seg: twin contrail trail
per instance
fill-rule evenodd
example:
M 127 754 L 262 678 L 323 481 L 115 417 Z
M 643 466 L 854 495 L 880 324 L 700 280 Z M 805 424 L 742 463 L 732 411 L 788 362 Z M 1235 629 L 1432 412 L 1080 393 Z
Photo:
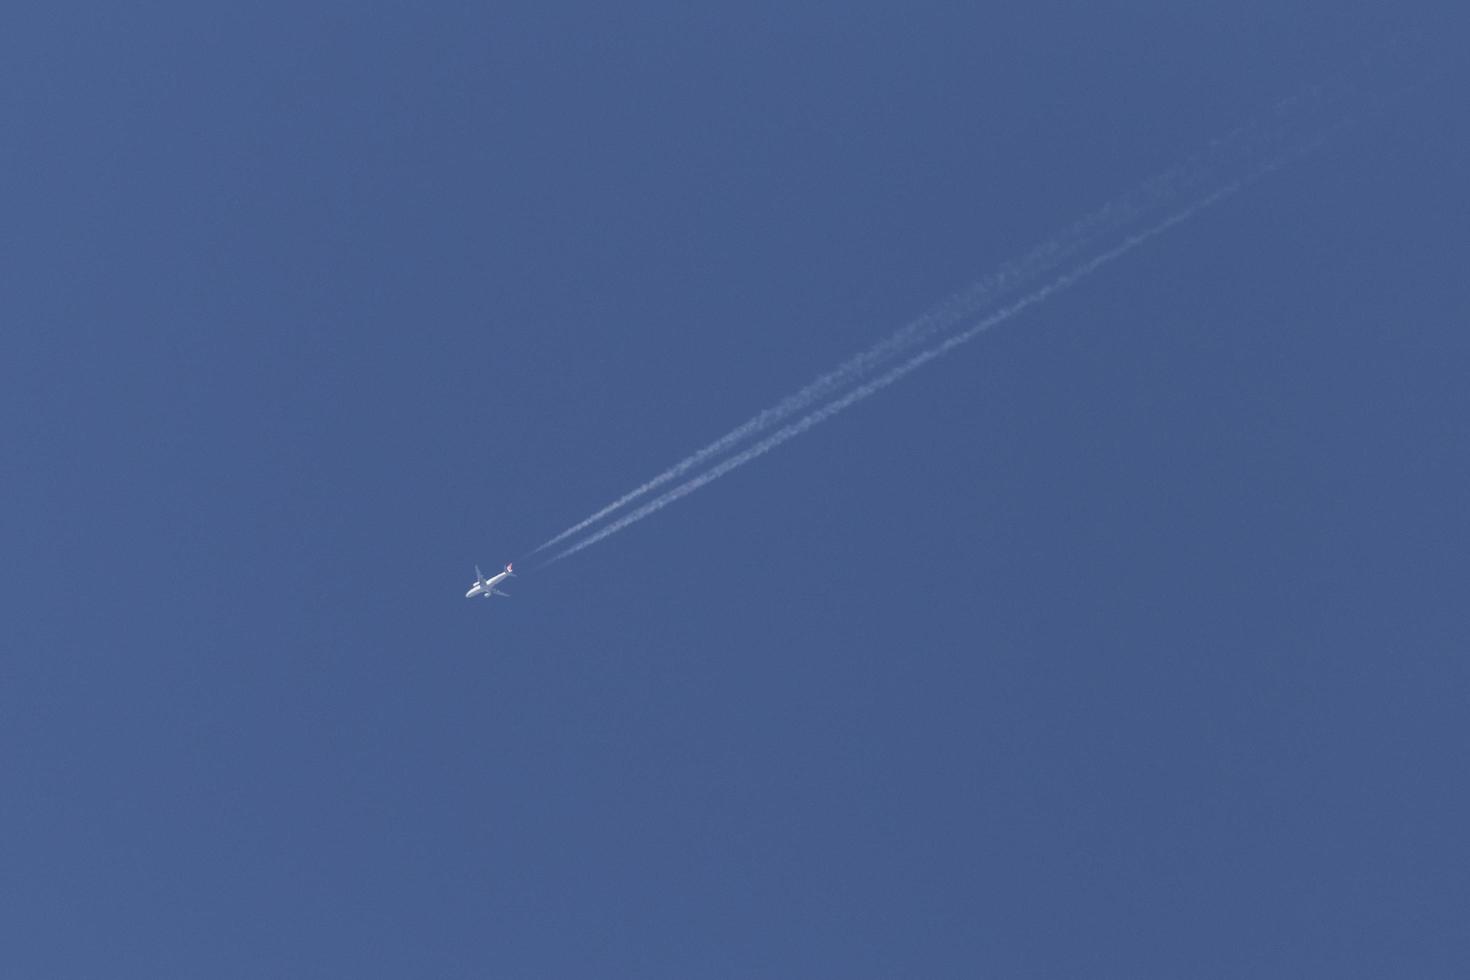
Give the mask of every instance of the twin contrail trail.
M 951 297 L 870 348 L 855 355 L 787 397 L 537 547 L 533 554 L 554 546 L 657 489 L 685 475 L 792 416 L 849 387 L 887 363 L 956 324 L 971 319 L 1000 300 L 1060 267 L 1073 256 L 1173 201 L 1220 166 L 1251 128 L 1243 127 L 1217 143 L 1208 159 L 1198 158 L 1155 177 L 1051 237 L 1022 258 L 1010 261 L 983 279 Z
M 553 547 L 774 428 L 770 434 L 616 518 L 547 560 L 546 565 L 578 552 L 642 520 L 891 385 L 917 369 L 1050 298 L 1235 193 L 1248 184 L 1319 146 L 1330 134 L 1352 122 L 1344 111 L 1325 105 L 1345 91 L 1320 86 L 1278 103 L 1264 121 L 1250 123 L 1213 142 L 1208 150 L 1142 184 L 888 336 L 596 512 L 540 545 L 537 552 Z M 1329 121 L 1314 125 L 1293 124 L 1292 113 L 1329 110 Z M 1016 296 L 1050 274 L 1049 282 Z M 1128 227 L 1142 228 L 1117 239 Z M 1072 261 L 1070 270 L 1054 274 Z
M 652 500 L 555 555 L 547 564 L 576 553 L 655 513 L 669 504 L 744 465 L 894 383 L 920 367 L 1071 286 L 1148 241 L 1239 190 L 1244 180 L 1220 188 L 1091 259 L 940 343 L 923 351 L 821 408 L 784 427 L 732 457 Z

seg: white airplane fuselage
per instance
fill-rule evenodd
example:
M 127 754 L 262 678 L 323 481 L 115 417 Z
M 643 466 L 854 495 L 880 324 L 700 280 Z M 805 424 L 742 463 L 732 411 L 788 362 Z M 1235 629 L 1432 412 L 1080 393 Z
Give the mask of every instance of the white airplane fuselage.
M 477 571 L 477 581 L 466 594 L 466 598 L 473 598 L 479 596 L 489 598 L 493 595 L 505 595 L 496 591 L 496 586 L 507 578 L 513 575 L 512 567 L 509 563 L 503 572 L 486 579 Z

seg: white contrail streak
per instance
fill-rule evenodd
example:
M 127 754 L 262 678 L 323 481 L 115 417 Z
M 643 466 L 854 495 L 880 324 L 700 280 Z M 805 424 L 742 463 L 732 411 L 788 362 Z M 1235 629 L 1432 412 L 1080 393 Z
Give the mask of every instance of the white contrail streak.
M 669 482 L 683 476 L 790 417 L 842 391 L 905 352 L 933 338 L 937 334 L 982 312 L 1007 295 L 1061 266 L 1066 260 L 1150 213 L 1173 202 L 1208 178 L 1256 131 L 1254 126 L 1244 126 L 1222 139 L 1206 154 L 1157 176 L 1058 233 L 1020 259 L 1006 263 L 1000 269 L 940 304 L 868 349 L 853 356 L 799 390 L 599 510 L 538 546 L 532 554 L 554 546 Z
M 1060 292 L 1265 175 L 1312 150 L 1353 121 L 1339 100 L 1362 86 L 1339 78 L 1334 84 L 1316 86 L 1278 103 L 1262 120 L 1249 123 L 1214 141 L 1208 150 L 1136 188 L 887 337 L 585 519 L 538 546 L 537 553 L 559 543 L 659 488 L 713 461 L 798 413 L 808 413 L 608 524 L 547 560 L 543 566 L 572 555 L 622 530 L 891 385 L 931 361 Z M 1002 302 L 1085 251 L 1096 253 L 1045 285 L 999 306 Z M 868 376 L 924 344 L 931 345 L 868 381 Z M 972 324 L 938 343 L 933 340 L 964 321 Z M 1145 227 L 1118 241 L 1116 235 L 1141 224 Z M 1326 113 L 1308 122 L 1298 117 Z M 1109 239 L 1117 242 L 1098 252 Z
M 552 557 L 545 565 L 569 556 L 618 532 L 799 435 L 892 384 L 926 364 L 1072 286 L 1098 270 L 1231 195 L 1255 179 L 1315 145 L 1316 141 L 1289 155 L 1262 166 L 1254 172 L 1198 198 L 1158 222 L 1134 234 L 1054 280 L 913 357 L 819 409 L 786 426 L 715 467 L 665 493 Z

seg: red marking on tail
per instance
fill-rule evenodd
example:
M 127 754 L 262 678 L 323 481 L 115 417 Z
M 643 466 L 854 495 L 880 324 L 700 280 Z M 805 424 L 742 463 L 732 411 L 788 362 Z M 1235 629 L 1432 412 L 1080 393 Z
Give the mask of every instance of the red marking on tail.
M 508 563 L 506 566 L 506 572 L 513 574 L 512 567 L 512 563 Z

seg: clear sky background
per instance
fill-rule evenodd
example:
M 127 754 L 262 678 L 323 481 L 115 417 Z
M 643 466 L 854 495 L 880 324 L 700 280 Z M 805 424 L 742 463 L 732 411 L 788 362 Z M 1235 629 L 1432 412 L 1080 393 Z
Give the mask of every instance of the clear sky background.
M 0 661 L 0 975 L 8 977 L 1459 977 L 1470 971 L 1467 611 L 1470 135 L 1459 5 L 1348 2 L 858 3 L 159 3 L 8 4 L 0 14 L 0 261 L 5 633 Z M 1384 109 L 1366 89 L 1358 122 L 1313 153 L 805 436 L 577 556 L 536 571 L 530 549 L 1052 233 L 1309 85 L 1350 69 L 1395 34 L 1413 46 L 1422 84 Z M 472 571 L 525 561 L 506 601 L 466 602 Z

